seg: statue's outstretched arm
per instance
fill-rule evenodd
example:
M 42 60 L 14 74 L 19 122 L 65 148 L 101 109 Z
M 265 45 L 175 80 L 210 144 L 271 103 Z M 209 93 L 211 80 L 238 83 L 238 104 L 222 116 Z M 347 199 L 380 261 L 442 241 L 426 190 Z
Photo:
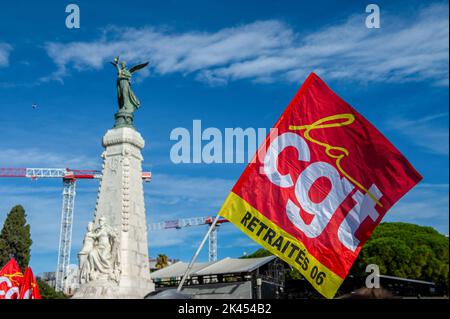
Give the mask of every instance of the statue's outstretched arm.
M 118 64 L 119 60 L 119 56 L 117 56 L 115 57 L 113 62 L 110 62 L 117 70 L 119 73 L 120 69 Z

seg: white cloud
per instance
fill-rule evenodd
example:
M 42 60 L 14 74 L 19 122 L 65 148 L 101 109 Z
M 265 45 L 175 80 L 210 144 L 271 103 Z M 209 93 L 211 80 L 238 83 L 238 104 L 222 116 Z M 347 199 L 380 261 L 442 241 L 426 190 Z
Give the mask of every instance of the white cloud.
M 84 155 L 64 153 L 57 153 L 35 148 L 13 149 L 2 149 L 0 152 L 0 167 L 40 167 L 61 168 L 84 169 L 91 169 L 99 166 L 99 160 L 96 158 L 92 158 Z
M 396 116 L 389 119 L 386 123 L 389 128 L 408 138 L 410 141 L 424 149 L 435 154 L 445 155 L 449 156 L 449 133 L 448 126 L 439 125 L 437 121 L 443 118 L 448 118 L 448 113 L 440 113 L 417 119 L 411 119 L 404 117 Z
M 215 216 L 220 208 L 235 182 L 236 181 L 219 178 L 197 177 L 182 175 L 160 174 L 154 174 L 151 183 L 145 186 L 145 193 L 147 216 L 147 223 L 152 223 L 183 218 Z M 150 231 L 148 236 L 151 253 L 153 253 L 152 248 L 174 248 L 182 246 L 189 247 L 190 251 L 194 252 L 207 230 L 207 226 L 197 226 L 180 229 L 169 229 Z M 227 238 L 226 234 L 220 234 L 221 242 Z M 236 234 L 231 235 L 235 238 Z
M 181 175 L 155 174 L 153 177 L 147 193 L 151 196 L 163 196 L 181 198 L 188 198 L 196 200 L 203 200 L 207 199 L 212 200 L 214 204 L 217 204 L 217 200 L 224 200 L 223 193 L 228 193 L 233 185 L 235 181 L 221 178 L 196 177 Z
M 182 245 L 187 248 L 197 245 L 197 248 L 200 243 L 207 230 L 206 226 L 204 227 L 192 227 L 188 229 L 169 229 L 149 231 L 148 240 L 150 249 L 154 248 L 175 247 Z
M 145 191 L 147 203 L 147 209 L 149 216 L 149 222 L 157 222 L 171 219 L 192 217 L 215 216 L 236 181 L 218 178 L 196 177 L 179 175 L 155 174 L 152 179 L 151 183 L 145 187 Z
M 10 44 L 0 42 L 0 67 L 8 66 L 9 64 L 9 56 L 12 49 L 11 45 L 8 45 Z
M 433 227 L 442 233 L 447 234 L 449 230 L 448 225 L 449 221 L 448 217 L 449 205 L 449 188 L 448 184 L 419 184 L 403 197 L 386 215 L 386 221 L 391 221 L 408 222 L 423 225 L 431 226 Z
M 192 74 L 197 79 L 213 85 L 226 83 L 233 80 L 246 79 L 258 82 L 271 82 L 277 80 L 293 81 L 298 82 L 313 70 L 329 78 L 384 82 L 429 81 L 436 85 L 448 85 L 448 4 L 434 4 L 418 11 L 416 15 L 400 18 L 384 13 L 382 29 L 367 29 L 364 24 L 365 14 L 350 17 L 346 22 L 317 30 L 308 34 L 302 34 L 297 32 L 283 22 L 274 20 L 261 21 L 219 30 L 215 32 L 192 31 L 180 33 L 161 28 L 150 27 L 140 28 L 122 28 L 112 27 L 105 29 L 101 37 L 91 42 L 47 43 L 46 48 L 48 54 L 58 66 L 57 71 L 45 79 L 63 79 L 71 66 L 80 71 L 86 69 L 100 69 L 118 53 L 128 60 L 134 61 L 149 59 L 152 63 L 152 72 L 162 75 L 176 72 L 186 75 Z
M 232 238 L 232 240 L 230 240 L 222 244 L 218 242 L 218 249 L 233 249 L 233 250 L 240 247 L 243 248 L 247 248 L 248 250 L 249 251 L 243 250 L 243 252 L 246 251 L 247 253 L 251 253 L 261 247 L 260 245 L 248 237 L 246 236 L 242 236 L 237 238 Z

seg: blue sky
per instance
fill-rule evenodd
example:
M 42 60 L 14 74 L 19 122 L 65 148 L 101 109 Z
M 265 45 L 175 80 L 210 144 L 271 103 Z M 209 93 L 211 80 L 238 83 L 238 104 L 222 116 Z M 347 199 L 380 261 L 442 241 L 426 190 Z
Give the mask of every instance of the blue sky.
M 104 1 L 74 1 L 81 9 L 81 28 L 68 30 L 65 25 L 65 1 L 28 2 L 19 0 L 2 4 L 0 27 L 0 167 L 69 167 L 75 169 L 100 169 L 101 137 L 113 125 L 113 115 L 116 110 L 115 71 L 108 62 L 118 53 L 131 63 L 152 60 L 152 66 L 136 78 L 133 88 L 143 104 L 136 114 L 135 125 L 147 142 L 144 152 L 144 169 L 153 171 L 154 181 L 144 186 L 148 223 L 177 218 L 214 215 L 244 168 L 245 164 L 173 164 L 170 159 L 170 132 L 177 127 L 191 128 L 193 119 L 201 119 L 203 127 L 230 128 L 271 128 L 310 71 L 315 71 L 339 95 L 353 106 L 388 137 L 423 176 L 423 181 L 400 201 L 385 217 L 385 221 L 402 221 L 431 226 L 448 235 L 448 155 L 449 90 L 448 63 L 448 2 L 376 1 L 381 10 L 381 29 L 367 29 L 364 24 L 366 3 L 361 1 L 222 1 L 132 1 L 112 3 Z M 13 205 L 21 203 L 26 208 L 33 238 L 31 265 L 37 273 L 55 270 L 57 259 L 62 184 L 59 180 L 0 179 L 0 224 Z M 189 260 L 207 227 L 193 227 L 188 229 L 149 232 L 150 256 L 165 252 L 169 257 Z M 72 264 L 81 245 L 84 229 L 93 215 L 98 182 L 85 180 L 78 183 L 73 234 Z M 219 229 L 219 257 L 234 257 L 256 250 L 258 246 L 228 223 Z M 206 247 L 199 260 L 208 260 Z M 30 106 L 34 103 L 40 105 L 36 110 Z

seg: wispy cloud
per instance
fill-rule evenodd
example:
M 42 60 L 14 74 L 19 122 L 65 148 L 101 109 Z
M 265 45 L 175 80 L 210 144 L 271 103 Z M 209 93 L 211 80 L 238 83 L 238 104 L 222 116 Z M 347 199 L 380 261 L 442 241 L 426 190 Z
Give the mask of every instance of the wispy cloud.
M 215 32 L 203 32 L 199 31 L 177 32 L 162 28 L 151 27 L 137 28 L 124 28 L 112 27 L 106 28 L 100 37 L 94 41 L 65 43 L 51 42 L 46 44 L 47 53 L 57 65 L 57 71 L 44 80 L 62 79 L 72 67 L 79 71 L 87 69 L 100 69 L 117 54 L 121 54 L 125 59 L 133 61 L 148 59 L 152 62 L 152 72 L 162 75 L 176 72 L 186 75 L 192 75 L 197 79 L 213 85 L 226 83 L 233 80 L 247 79 L 258 82 L 271 82 L 276 80 L 293 81 L 302 80 L 312 69 L 328 78 L 383 82 L 430 81 L 437 85 L 448 85 L 448 4 L 435 4 L 418 10 L 415 16 L 399 17 L 384 13 L 382 29 L 367 29 L 364 24 L 365 14 L 349 17 L 344 23 L 328 26 L 308 34 L 296 32 L 292 27 L 278 20 L 258 21 L 253 23 L 222 29 Z
M 234 181 L 230 179 L 202 177 L 200 176 L 196 177 L 183 175 L 154 174 L 151 185 L 149 186 L 147 194 L 151 196 L 161 196 L 174 197 L 182 199 L 186 199 L 203 200 L 207 198 L 213 204 L 217 205 L 217 200 L 224 200 L 222 193 L 231 191 Z
M 448 126 L 440 125 L 436 122 L 444 118 L 448 118 L 448 113 L 440 113 L 417 119 L 411 119 L 404 117 L 396 116 L 389 119 L 386 123 L 389 128 L 408 138 L 413 143 L 434 154 L 449 155 L 449 133 Z
M 150 223 L 181 218 L 213 216 L 217 213 L 236 180 L 219 178 L 195 177 L 183 175 L 155 174 L 151 183 L 145 187 L 148 222 Z M 188 252 L 189 257 L 196 249 L 207 230 L 207 226 L 201 227 L 190 227 L 177 230 L 173 229 L 158 230 L 149 232 L 149 242 L 150 252 L 153 256 L 158 251 L 175 252 L 180 256 Z M 251 252 L 257 249 L 255 243 L 229 222 L 220 226 L 218 233 L 218 244 L 221 250 L 219 258 L 229 256 L 230 251 L 239 248 L 243 251 Z M 208 247 L 204 247 L 203 253 L 207 253 Z
M 6 43 L 4 43 L 0 42 L 0 67 L 8 66 L 9 64 L 9 56 L 12 49 L 12 46 Z
M 74 169 L 89 169 L 98 167 L 99 161 L 98 159 L 79 154 L 57 153 L 40 149 L 34 148 L 15 149 L 9 148 L 11 149 L 4 149 L 0 150 L 0 167 L 35 167 L 66 168 L 68 167 Z
M 155 174 L 150 185 L 145 186 L 146 199 L 148 203 L 147 208 L 149 215 L 149 222 L 156 222 L 180 218 L 210 216 L 214 216 L 218 211 L 223 202 L 233 186 L 235 181 L 220 178 L 195 177 L 183 175 Z
M 449 218 L 448 214 L 449 208 L 449 188 L 448 184 L 420 184 L 408 193 L 396 204 L 386 216 L 386 221 L 395 221 L 408 222 L 423 225 L 431 226 L 433 227 L 442 233 L 448 234 L 449 228 L 448 229 Z
M 206 225 L 205 227 L 192 227 L 188 229 L 171 229 L 155 230 L 149 231 L 148 237 L 150 250 L 152 247 L 154 248 L 177 247 L 183 245 L 187 249 L 193 248 L 191 246 L 199 245 L 204 235 L 207 231 Z

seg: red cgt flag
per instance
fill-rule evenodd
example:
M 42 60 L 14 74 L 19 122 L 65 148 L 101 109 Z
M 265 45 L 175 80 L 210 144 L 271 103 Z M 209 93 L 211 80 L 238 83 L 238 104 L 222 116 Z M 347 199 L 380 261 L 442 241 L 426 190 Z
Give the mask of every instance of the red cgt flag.
M 39 288 L 31 268 L 29 267 L 28 266 L 24 273 L 24 279 L 20 289 L 20 294 L 19 299 L 41 299 L 40 293 L 39 292 Z
M 23 275 L 17 263 L 13 257 L 0 271 L 0 299 L 18 299 L 20 292 L 20 287 L 23 282 Z
M 246 168 L 228 196 L 219 213 L 234 224 L 251 238 L 294 267 L 325 297 L 332 298 L 348 273 L 360 250 L 389 209 L 422 178 L 406 159 L 378 130 L 353 108 L 334 93 L 318 76 L 312 72 L 274 126 L 274 130 L 260 147 L 256 156 Z

